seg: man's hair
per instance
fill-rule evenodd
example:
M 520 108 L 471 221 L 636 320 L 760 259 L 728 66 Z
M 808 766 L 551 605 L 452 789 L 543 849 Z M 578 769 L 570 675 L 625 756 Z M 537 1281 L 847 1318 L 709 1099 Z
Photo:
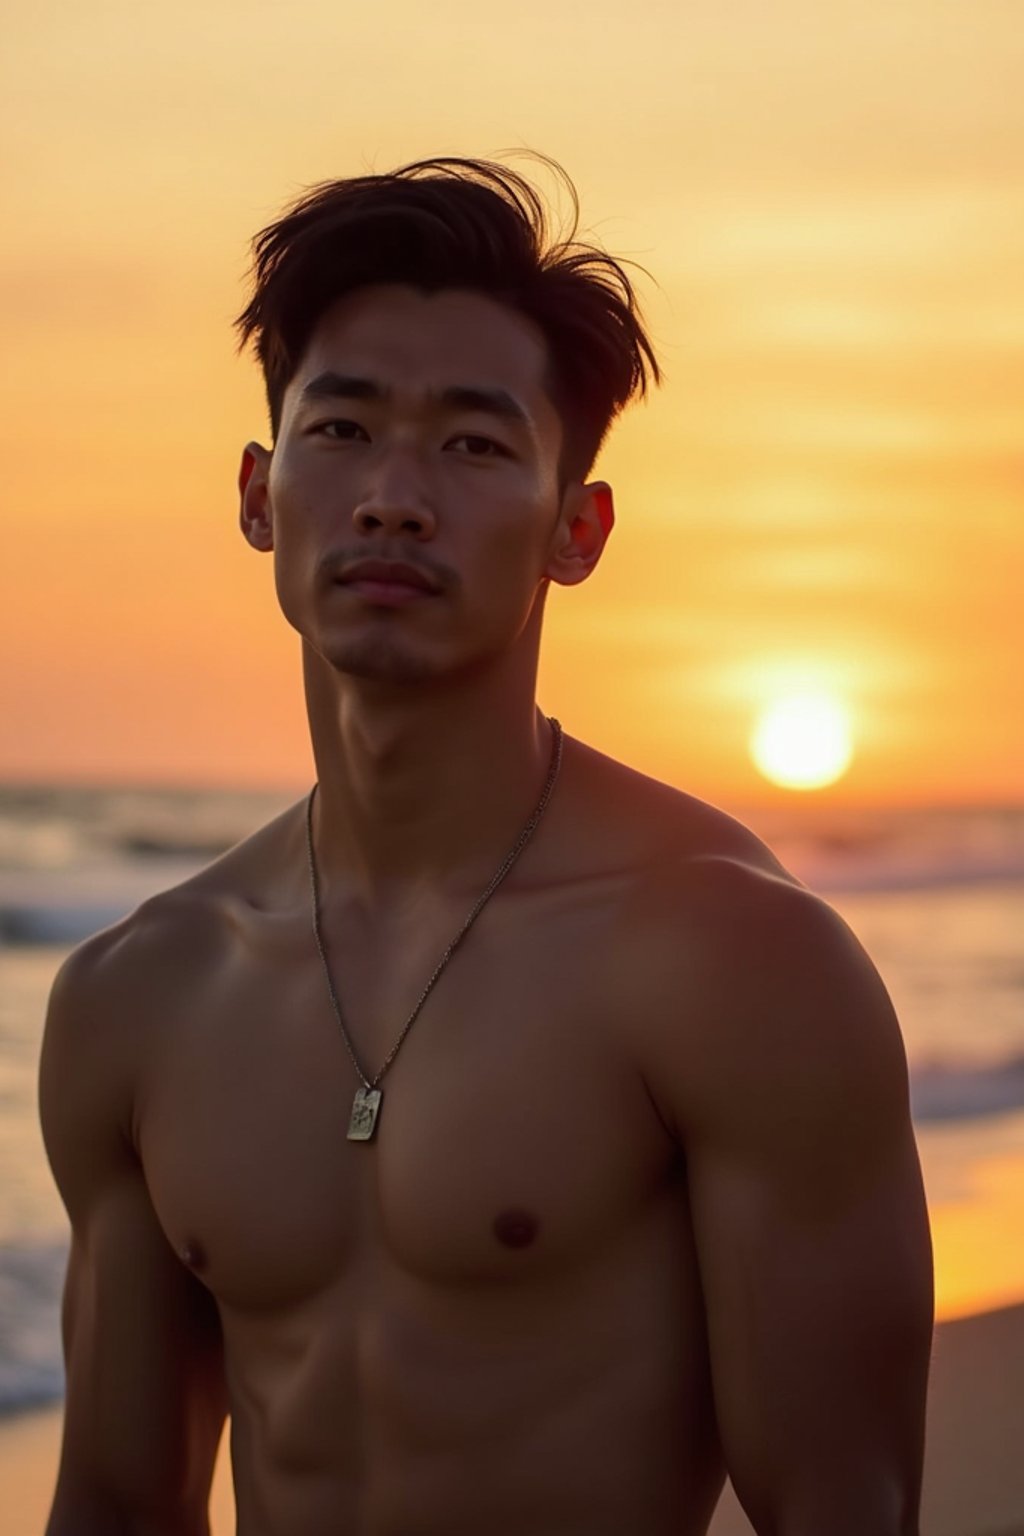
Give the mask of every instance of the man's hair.
M 453 288 L 473 290 L 517 310 L 540 327 L 550 352 L 546 384 L 563 426 L 560 484 L 583 479 L 591 468 L 611 421 L 633 396 L 646 394 L 649 377 L 662 378 L 632 287 L 621 263 L 595 246 L 576 241 L 580 207 L 573 183 L 556 163 L 538 155 L 568 187 L 574 216 L 566 237 L 551 239 L 543 201 L 533 186 L 513 170 L 489 161 L 447 157 L 417 161 L 390 172 L 327 182 L 313 187 L 253 239 L 252 298 L 235 323 L 242 348 L 253 338 L 265 381 L 272 433 L 278 435 L 284 394 L 320 317 L 337 300 L 360 287 L 390 283 L 408 285 L 427 293 Z

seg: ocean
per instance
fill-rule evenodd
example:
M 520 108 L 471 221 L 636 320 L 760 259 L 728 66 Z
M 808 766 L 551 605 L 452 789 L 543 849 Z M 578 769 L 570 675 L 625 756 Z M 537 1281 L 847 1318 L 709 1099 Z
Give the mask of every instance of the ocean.
M 797 802 L 794 807 L 736 813 L 765 838 L 793 873 L 828 899 L 864 942 L 890 990 L 899 1015 L 911 1067 L 912 1105 L 933 1226 L 940 1313 L 950 1316 L 1024 1298 L 1024 809 L 849 810 Z M 74 944 L 196 869 L 299 797 L 301 789 L 279 793 L 222 790 L 0 785 L 0 1413 L 18 1412 L 62 1397 L 59 1308 L 67 1243 L 67 1221 L 50 1177 L 37 1124 L 36 1072 L 46 1000 L 56 969 Z

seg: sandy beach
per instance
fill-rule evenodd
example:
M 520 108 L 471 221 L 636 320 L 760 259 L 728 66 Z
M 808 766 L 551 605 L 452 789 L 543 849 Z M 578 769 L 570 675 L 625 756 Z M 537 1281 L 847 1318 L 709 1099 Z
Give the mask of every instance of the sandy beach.
M 1024 1308 L 1023 1304 L 941 1324 L 935 1336 L 931 1382 L 922 1536 L 1024 1536 Z M 46 1518 L 59 1445 L 61 1410 L 53 1409 L 0 1422 L 0 1486 L 3 1490 L 4 1536 L 41 1536 Z M 234 1529 L 229 1467 L 224 1441 L 211 1501 L 212 1536 L 229 1536 Z M 751 1529 L 728 1486 L 711 1528 L 711 1536 L 750 1536 Z

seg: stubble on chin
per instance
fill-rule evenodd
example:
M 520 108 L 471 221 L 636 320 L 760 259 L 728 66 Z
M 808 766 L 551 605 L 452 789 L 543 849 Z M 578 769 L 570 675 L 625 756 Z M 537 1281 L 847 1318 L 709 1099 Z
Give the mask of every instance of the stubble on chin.
M 424 656 L 415 654 L 412 650 L 389 637 L 377 635 L 350 642 L 333 649 L 327 658 L 333 669 L 344 674 L 368 680 L 411 684 L 425 681 L 434 676 L 434 669 Z

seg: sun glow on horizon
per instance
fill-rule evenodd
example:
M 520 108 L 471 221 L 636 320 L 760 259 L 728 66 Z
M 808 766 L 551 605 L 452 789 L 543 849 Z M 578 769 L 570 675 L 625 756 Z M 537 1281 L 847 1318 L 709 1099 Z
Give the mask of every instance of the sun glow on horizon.
M 822 692 L 803 691 L 784 694 L 766 705 L 758 715 L 749 743 L 752 760 L 764 777 L 783 788 L 807 790 L 825 787 L 841 778 L 853 759 L 853 745 L 849 711 L 836 697 Z

